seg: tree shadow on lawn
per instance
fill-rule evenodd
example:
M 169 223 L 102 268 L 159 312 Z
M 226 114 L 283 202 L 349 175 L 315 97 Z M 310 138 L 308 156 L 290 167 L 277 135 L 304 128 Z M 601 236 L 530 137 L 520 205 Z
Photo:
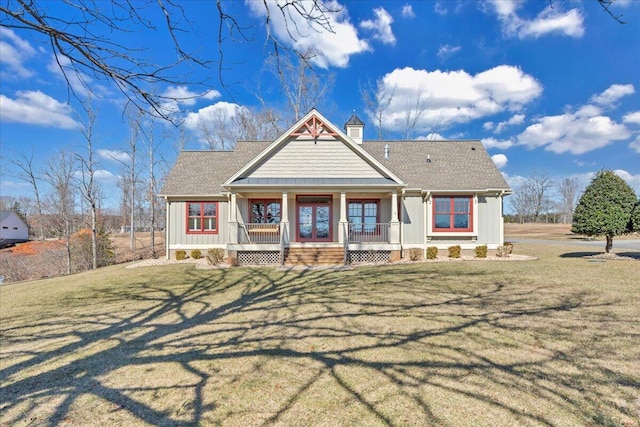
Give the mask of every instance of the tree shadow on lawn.
M 605 253 L 601 251 L 593 252 L 595 251 L 581 251 L 577 252 L 570 252 L 561 254 L 559 258 L 583 258 L 590 259 L 596 261 L 598 260 L 603 261 L 605 260 Z M 608 260 L 640 260 L 640 252 L 630 251 L 621 251 L 612 253 L 612 256 L 616 256 L 621 257 L 617 259 L 613 257 Z M 601 255 L 604 258 L 596 258 Z
M 154 282 L 154 278 L 120 287 L 106 287 L 82 298 L 94 309 L 74 315 L 74 307 L 33 324 L 3 330 L 3 347 L 8 359 L 0 370 L 1 423 L 55 425 L 65 421 L 77 424 L 145 422 L 154 425 L 193 425 L 206 424 L 261 425 L 286 424 L 457 425 L 475 417 L 500 424 L 556 424 L 558 418 L 585 424 L 627 415 L 611 401 L 633 401 L 640 386 L 638 377 L 625 371 L 628 361 L 616 356 L 611 344 L 627 335 L 634 325 L 617 331 L 610 326 L 625 323 L 614 314 L 613 303 L 585 293 L 558 294 L 553 288 L 537 284 L 501 282 L 478 270 L 466 273 L 429 266 L 391 266 L 342 272 L 323 270 L 224 269 L 208 271 L 189 270 L 173 284 Z M 38 333 L 25 342 L 25 333 L 40 329 Z

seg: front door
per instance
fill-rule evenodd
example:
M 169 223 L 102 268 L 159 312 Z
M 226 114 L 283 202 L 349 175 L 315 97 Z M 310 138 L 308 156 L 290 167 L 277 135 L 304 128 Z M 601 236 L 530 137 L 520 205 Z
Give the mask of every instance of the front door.
M 326 196 L 310 196 L 304 197 L 300 196 L 297 201 L 298 223 L 298 231 L 297 240 L 301 242 L 316 242 L 331 241 L 331 198 Z

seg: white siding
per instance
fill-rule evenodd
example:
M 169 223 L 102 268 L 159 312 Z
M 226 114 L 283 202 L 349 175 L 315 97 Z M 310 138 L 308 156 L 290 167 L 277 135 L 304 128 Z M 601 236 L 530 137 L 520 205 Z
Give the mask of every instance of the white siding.
M 312 178 L 379 178 L 383 176 L 341 141 L 335 140 L 325 140 L 321 139 L 315 142 L 311 140 L 299 140 L 293 139 L 285 145 L 251 173 L 249 177 L 254 178 L 297 178 L 301 177 Z
M 20 218 L 16 214 L 12 212 L 4 219 L 0 225 L 0 238 L 4 239 L 15 240 L 28 240 L 28 228 Z

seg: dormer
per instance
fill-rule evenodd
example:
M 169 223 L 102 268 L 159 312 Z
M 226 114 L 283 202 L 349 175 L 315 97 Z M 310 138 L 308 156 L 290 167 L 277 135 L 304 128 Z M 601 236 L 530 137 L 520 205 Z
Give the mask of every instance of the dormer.
M 350 119 L 346 122 L 344 128 L 345 128 L 345 132 L 352 140 L 358 144 L 362 144 L 363 140 L 363 132 L 365 124 L 360 120 L 354 112 Z

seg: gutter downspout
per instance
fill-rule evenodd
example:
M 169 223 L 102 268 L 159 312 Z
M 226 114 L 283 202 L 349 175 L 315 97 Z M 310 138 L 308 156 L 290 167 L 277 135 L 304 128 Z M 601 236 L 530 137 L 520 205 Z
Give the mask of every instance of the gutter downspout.
M 425 256 L 428 245 L 428 201 L 431 196 L 431 192 L 427 190 L 423 192 L 424 196 L 423 201 L 423 211 L 424 231 L 423 235 L 424 243 L 423 242 L 424 247 L 423 249 L 424 251 Z

